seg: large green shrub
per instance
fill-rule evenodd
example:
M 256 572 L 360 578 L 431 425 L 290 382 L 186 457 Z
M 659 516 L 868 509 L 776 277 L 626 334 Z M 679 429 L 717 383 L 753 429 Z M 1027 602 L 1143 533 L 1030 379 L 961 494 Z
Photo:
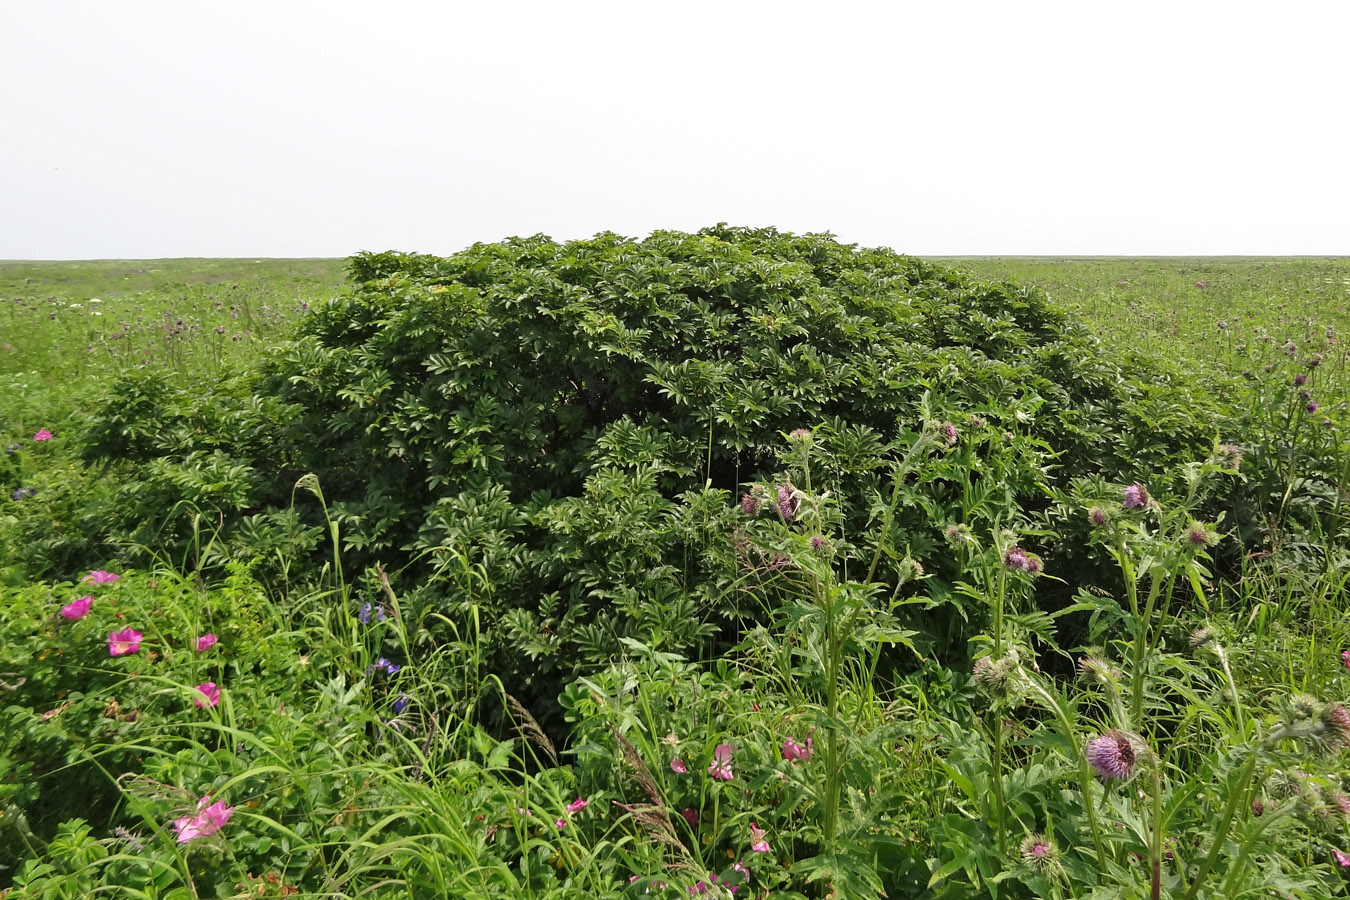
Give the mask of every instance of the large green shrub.
M 897 565 L 909 555 L 943 576 L 942 528 L 967 519 L 1034 517 L 1073 476 L 1131 481 L 1193 455 L 1214 441 L 1202 403 L 1163 376 L 1126 368 L 1036 289 L 986 283 L 885 250 L 859 249 L 824 236 L 717 227 L 692 234 L 659 231 L 641 242 L 610 234 L 564 244 L 540 237 L 477 245 L 448 258 L 398 254 L 360 254 L 350 264 L 357 287 L 304 319 L 295 340 L 270 357 L 255 390 L 288 411 L 274 443 L 291 451 L 290 467 L 317 473 L 340 525 L 350 563 L 419 559 L 411 575 L 435 573 L 451 587 L 440 592 L 486 610 L 496 634 L 541 661 L 528 670 L 552 683 L 549 659 L 601 661 L 618 652 L 623 637 L 639 633 L 665 649 L 686 650 L 744 615 L 730 538 L 746 521 L 734 500 L 752 483 L 786 484 L 786 433 L 814 428 L 815 489 L 832 491 L 843 513 L 838 538 L 863 535 L 890 495 L 892 467 L 918 435 L 937 435 L 887 541 L 877 580 L 894 584 Z

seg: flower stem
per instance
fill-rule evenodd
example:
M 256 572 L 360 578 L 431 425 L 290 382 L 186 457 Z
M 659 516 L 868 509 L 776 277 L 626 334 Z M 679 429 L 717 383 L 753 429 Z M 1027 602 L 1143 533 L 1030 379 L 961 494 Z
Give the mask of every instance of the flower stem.
M 1182 900 L 1193 900 L 1222 851 L 1239 805 L 1245 800 L 1248 785 L 1256 766 L 1258 754 L 1253 750 L 1239 774 L 1237 783 L 1229 794 L 1228 803 L 1217 827 L 1209 850 L 1188 890 Z

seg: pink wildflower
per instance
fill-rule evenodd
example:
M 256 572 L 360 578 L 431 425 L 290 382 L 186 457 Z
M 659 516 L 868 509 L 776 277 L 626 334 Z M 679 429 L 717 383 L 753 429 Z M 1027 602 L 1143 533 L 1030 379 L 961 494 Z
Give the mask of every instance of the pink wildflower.
M 566 808 L 568 813 L 575 813 L 585 808 L 589 803 L 589 801 L 583 798 L 577 798 L 577 799 L 568 804 Z
M 808 737 L 804 746 L 796 742 L 794 738 L 789 737 L 782 743 L 782 755 L 785 760 L 792 761 L 808 761 L 813 754 L 813 739 Z
M 201 696 L 194 698 L 194 704 L 200 708 L 205 708 L 206 706 L 215 707 L 219 704 L 220 692 L 218 686 L 213 682 L 207 682 L 202 684 L 197 685 L 195 689 Z
M 699 820 L 699 816 L 698 812 L 691 808 L 687 807 L 681 811 L 682 817 L 686 820 L 691 827 L 696 827 Z
M 218 638 L 211 632 L 198 638 L 195 643 L 195 647 L 198 652 L 208 650 L 218 642 Z
M 729 781 L 733 779 L 733 773 L 731 767 L 731 759 L 734 749 L 731 744 L 720 744 L 715 747 L 713 763 L 708 768 L 709 774 L 716 780 Z
M 1120 730 L 1112 730 L 1089 741 L 1086 748 L 1086 759 L 1098 775 L 1104 779 L 1127 779 L 1133 775 L 1138 761 L 1138 752 L 1134 736 Z
M 74 621 L 80 619 L 86 615 L 89 611 L 93 600 L 92 596 L 85 595 L 62 607 L 60 613 L 65 619 Z
M 1344 665 L 1348 668 L 1350 668 L 1350 649 L 1346 649 L 1348 650 L 1343 651 L 1341 655 Z
M 753 840 L 751 847 L 752 852 L 769 852 L 771 848 L 764 838 L 765 831 L 757 827 L 756 823 L 750 822 L 750 828 Z
M 31 439 L 36 442 L 52 440 L 54 436 L 47 428 L 40 428 Z
M 132 628 L 127 628 L 121 631 L 109 632 L 108 639 L 109 655 L 114 657 L 137 653 L 143 637 L 142 633 Z
M 554 824 L 557 829 L 564 829 L 568 823 L 565 817 L 561 817 L 556 820 Z
M 97 585 L 115 582 L 121 577 L 117 574 L 101 570 L 94 570 L 81 579 L 82 582 Z
M 1148 505 L 1150 498 L 1146 489 L 1140 483 L 1134 483 L 1124 489 L 1122 506 L 1127 509 L 1141 509 Z
M 677 757 L 671 760 L 670 767 L 672 771 L 678 774 L 686 774 L 688 770 L 686 764 L 682 759 Z
M 178 843 L 187 843 L 199 837 L 206 837 L 216 833 L 228 822 L 234 809 L 222 801 L 211 804 L 209 795 L 199 799 L 196 815 L 178 818 L 172 823 Z
M 1350 868 L 1350 856 L 1343 852 L 1337 849 L 1333 849 L 1333 854 L 1339 866 L 1345 868 Z

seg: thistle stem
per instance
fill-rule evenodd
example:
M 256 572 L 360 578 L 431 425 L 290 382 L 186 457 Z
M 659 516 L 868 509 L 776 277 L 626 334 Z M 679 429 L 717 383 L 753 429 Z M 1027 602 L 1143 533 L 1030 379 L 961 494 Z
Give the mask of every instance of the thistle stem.
M 1182 900 L 1193 900 L 1202 885 L 1208 876 L 1225 843 L 1238 807 L 1245 799 L 1249 784 L 1257 762 L 1257 753 L 1253 751 L 1240 772 L 1237 784 L 1231 792 L 1225 810 L 1213 837 L 1210 848 L 1195 877 Z

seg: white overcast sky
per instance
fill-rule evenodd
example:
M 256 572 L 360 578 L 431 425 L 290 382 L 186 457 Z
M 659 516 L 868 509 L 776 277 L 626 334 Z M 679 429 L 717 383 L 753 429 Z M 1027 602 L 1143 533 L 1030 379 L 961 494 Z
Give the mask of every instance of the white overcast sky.
M 0 258 L 128 258 L 194 256 L 343 256 L 365 248 L 449 253 L 476 242 L 542 232 L 563 240 L 609 230 L 640 238 L 656 228 L 691 230 L 717 222 L 834 233 L 844 240 L 917 254 L 1350 254 L 1350 5 L 1345 2 L 850 2 L 381 2 L 0 0 Z

